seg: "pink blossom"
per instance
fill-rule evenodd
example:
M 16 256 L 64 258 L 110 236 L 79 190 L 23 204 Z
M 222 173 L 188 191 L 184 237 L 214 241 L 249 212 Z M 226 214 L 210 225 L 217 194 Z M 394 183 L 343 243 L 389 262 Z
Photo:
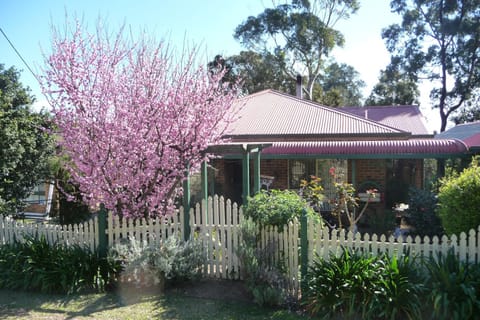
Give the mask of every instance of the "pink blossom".
M 125 38 L 122 30 L 115 36 L 109 36 L 100 26 L 95 34 L 89 34 L 78 22 L 71 33 L 62 35 L 54 31 L 51 55 L 46 57 L 46 65 L 42 78 L 42 88 L 52 104 L 54 120 L 58 128 L 59 142 L 62 150 L 70 159 L 67 168 L 73 179 L 79 186 L 84 201 L 94 208 L 103 202 L 107 208 L 125 216 L 139 217 L 171 213 L 174 208 L 174 199 L 181 194 L 181 184 L 186 170 L 195 171 L 202 161 L 210 157 L 204 152 L 208 146 L 222 142 L 222 137 L 233 116 L 231 109 L 236 93 L 223 89 L 219 82 L 222 75 L 211 76 L 203 67 L 196 67 L 194 50 L 178 59 L 164 42 L 156 44 L 143 38 L 133 44 Z
M 335 167 L 331 167 L 329 170 L 329 174 L 332 176 L 335 176 L 336 172 L 335 174 L 336 168 Z

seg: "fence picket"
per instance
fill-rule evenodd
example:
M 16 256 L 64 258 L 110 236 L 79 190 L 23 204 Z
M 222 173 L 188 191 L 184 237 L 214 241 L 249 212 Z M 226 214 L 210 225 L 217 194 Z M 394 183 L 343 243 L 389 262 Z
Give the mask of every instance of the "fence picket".
M 477 251 L 475 250 L 476 236 L 475 230 L 471 229 L 469 232 L 468 242 L 467 247 L 468 245 L 468 254 L 467 252 L 468 258 L 468 262 L 472 263 L 476 263 L 478 262 L 477 257 Z

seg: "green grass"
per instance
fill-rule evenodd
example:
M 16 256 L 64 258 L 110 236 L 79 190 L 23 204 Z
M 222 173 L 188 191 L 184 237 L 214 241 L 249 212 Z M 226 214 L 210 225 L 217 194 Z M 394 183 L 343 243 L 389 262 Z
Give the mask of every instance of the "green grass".
M 285 310 L 278 310 L 263 308 L 247 302 L 218 300 L 188 297 L 178 293 L 172 293 L 160 294 L 152 291 L 126 290 L 113 293 L 64 296 L 60 295 L 49 295 L 16 291 L 0 290 L 0 319 L 106 319 L 110 320 L 119 319 L 252 319 L 306 319 Z

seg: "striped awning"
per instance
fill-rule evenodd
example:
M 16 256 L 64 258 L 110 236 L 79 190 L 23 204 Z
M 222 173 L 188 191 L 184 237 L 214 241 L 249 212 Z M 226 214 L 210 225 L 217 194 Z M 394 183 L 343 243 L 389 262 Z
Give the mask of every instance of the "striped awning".
M 371 155 L 390 157 L 411 155 L 420 157 L 431 156 L 446 157 L 467 155 L 468 148 L 462 141 L 454 139 L 413 139 L 411 140 L 384 140 L 362 141 L 312 141 L 290 142 L 275 142 L 269 147 L 264 149 L 262 155 L 297 155 L 301 156 L 314 155 L 347 156 Z

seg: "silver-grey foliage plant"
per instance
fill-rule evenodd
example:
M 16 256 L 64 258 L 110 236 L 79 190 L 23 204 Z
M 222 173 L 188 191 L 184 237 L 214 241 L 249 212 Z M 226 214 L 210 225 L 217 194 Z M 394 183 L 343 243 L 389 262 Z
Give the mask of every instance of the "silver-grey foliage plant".
M 199 278 L 201 274 L 202 267 L 206 259 L 205 253 L 202 242 L 197 237 L 184 242 L 180 240 L 178 236 L 172 235 L 161 243 L 148 243 L 145 241 L 139 241 L 132 237 L 121 239 L 110 249 L 110 254 L 116 259 L 121 261 L 123 269 L 120 280 L 138 286 L 149 286 L 163 284 L 168 280 L 193 280 Z

